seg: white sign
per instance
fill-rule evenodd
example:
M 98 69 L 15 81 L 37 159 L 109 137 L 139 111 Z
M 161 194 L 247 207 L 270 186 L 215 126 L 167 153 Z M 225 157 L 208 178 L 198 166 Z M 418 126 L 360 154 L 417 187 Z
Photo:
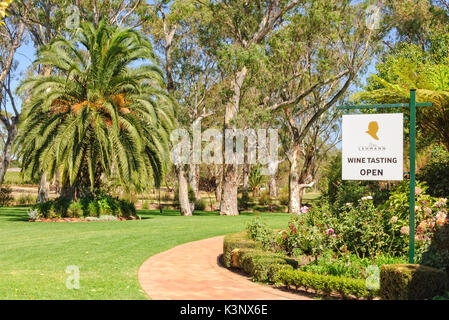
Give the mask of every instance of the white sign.
M 396 114 L 375 114 L 353 115 L 343 115 L 342 126 L 342 180 L 403 180 L 403 114 L 394 113 Z

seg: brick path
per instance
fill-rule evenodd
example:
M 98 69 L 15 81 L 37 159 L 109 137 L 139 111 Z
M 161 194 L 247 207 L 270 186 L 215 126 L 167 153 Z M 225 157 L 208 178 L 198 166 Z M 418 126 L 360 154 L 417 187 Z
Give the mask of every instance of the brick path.
M 310 297 L 277 289 L 270 286 L 255 283 L 248 277 L 229 270 L 220 264 L 218 258 L 222 252 L 224 236 L 187 243 L 150 257 L 139 269 L 138 276 L 141 287 L 152 299 L 161 300 L 293 300 L 310 300 Z

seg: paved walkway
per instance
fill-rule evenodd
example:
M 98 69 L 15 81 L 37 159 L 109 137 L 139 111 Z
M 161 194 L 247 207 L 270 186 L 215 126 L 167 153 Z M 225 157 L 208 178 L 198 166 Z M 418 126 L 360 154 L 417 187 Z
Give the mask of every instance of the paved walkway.
M 150 257 L 139 269 L 138 276 L 141 287 L 152 299 L 161 300 L 293 300 L 310 300 L 310 297 L 277 289 L 267 285 L 263 285 L 252 282 L 250 278 L 239 273 L 231 271 L 221 265 L 218 259 L 223 250 L 223 236 L 187 243 Z

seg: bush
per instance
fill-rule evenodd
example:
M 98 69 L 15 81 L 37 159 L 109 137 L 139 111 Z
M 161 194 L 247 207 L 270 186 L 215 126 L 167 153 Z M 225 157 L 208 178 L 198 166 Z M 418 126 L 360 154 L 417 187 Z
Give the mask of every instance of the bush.
M 279 201 L 281 205 L 286 206 L 288 206 L 289 202 L 289 196 L 288 194 L 286 195 L 282 195 L 279 197 Z
M 261 243 L 263 248 L 268 249 L 268 250 L 273 249 L 273 245 L 275 242 L 275 235 L 273 230 L 269 228 L 266 224 L 261 221 L 260 218 L 257 218 L 248 223 L 247 227 L 248 233 L 249 238 L 257 242 Z
M 194 207 L 196 211 L 204 211 L 207 205 L 206 206 L 206 201 L 203 199 L 199 200 L 197 200 L 195 201 L 195 205 Z
M 282 255 L 255 249 L 239 249 L 236 253 L 237 266 L 250 275 L 254 281 L 275 283 L 276 281 L 279 270 L 288 264 L 289 268 L 296 268 L 298 264 L 297 261 L 288 258 Z
M 12 195 L 12 191 L 10 187 L 9 186 L 5 186 L 0 188 L 0 206 L 9 206 L 12 202 L 14 199 Z
M 86 210 L 83 210 L 84 216 L 92 216 L 96 217 L 100 216 L 100 209 L 97 201 L 93 199 L 87 203 L 87 207 Z
M 431 238 L 424 246 L 417 251 L 417 257 L 422 264 L 440 269 L 445 271 L 449 276 L 449 225 L 446 221 L 446 223 L 440 227 L 436 225 L 436 229 Z
M 261 247 L 257 243 L 249 238 L 246 230 L 242 232 L 233 234 L 226 235 L 224 238 L 223 247 L 223 261 L 224 265 L 228 268 L 232 266 L 232 251 L 236 249 L 249 248 L 254 248 Z
M 36 203 L 36 196 L 35 196 L 31 194 L 21 194 L 15 201 L 16 205 L 30 205 Z
M 263 205 L 264 206 L 271 204 L 271 199 L 268 193 L 264 193 L 260 196 L 259 200 L 259 204 Z
M 413 300 L 428 299 L 444 293 L 448 287 L 447 276 L 445 272 L 434 268 L 421 265 L 411 264 L 394 264 L 390 265 L 385 265 L 381 267 L 380 276 L 380 295 L 383 299 L 392 300 Z
M 79 201 L 77 202 L 72 202 L 69 206 L 67 210 L 67 216 L 71 218 L 80 218 L 83 214 L 83 209 L 82 205 Z
M 332 293 L 336 293 L 345 298 L 352 295 L 358 298 L 372 298 L 377 295 L 377 291 L 371 291 L 367 289 L 365 280 L 316 274 L 297 270 L 285 269 L 281 269 L 278 274 L 277 281 L 289 287 L 295 287 L 297 290 L 301 288 L 314 290 L 318 293 L 322 293 L 328 295 Z
M 440 147 L 437 147 L 432 150 L 430 161 L 418 172 L 417 179 L 426 183 L 428 187 L 428 192 L 431 196 L 438 197 L 449 197 L 449 155 L 445 149 Z
M 248 210 L 250 206 L 251 202 L 248 192 L 244 191 L 242 194 L 242 197 L 238 199 L 238 206 L 240 210 Z
M 53 201 L 51 200 L 49 201 L 38 203 L 32 207 L 34 208 L 32 209 L 36 209 L 41 217 L 45 218 L 49 218 L 52 209 Z
M 53 214 L 51 214 L 51 216 L 58 217 L 68 217 L 67 212 L 68 209 L 71 203 L 71 200 L 65 198 L 59 197 L 60 198 L 56 198 L 52 203 L 52 206 Z

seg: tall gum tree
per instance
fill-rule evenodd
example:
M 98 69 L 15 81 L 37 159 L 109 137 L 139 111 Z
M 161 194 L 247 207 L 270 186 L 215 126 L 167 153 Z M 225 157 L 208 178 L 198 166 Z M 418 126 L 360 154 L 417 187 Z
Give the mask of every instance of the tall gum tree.
M 263 81 L 267 90 L 262 102 L 267 111 L 283 118 L 289 135 L 288 144 L 285 153 L 290 165 L 289 178 L 289 213 L 299 213 L 301 204 L 301 188 L 309 184 L 307 170 L 300 170 L 299 161 L 304 154 L 303 164 L 307 167 L 312 163 L 313 155 L 301 149 L 303 142 L 313 127 L 331 107 L 344 98 L 351 84 L 355 81 L 360 70 L 364 68 L 377 47 L 383 31 L 367 28 L 366 18 L 363 14 L 369 2 L 351 5 L 346 1 L 310 1 L 305 6 L 307 14 L 298 13 L 290 16 L 291 22 L 276 30 L 268 41 L 270 48 L 268 52 L 267 67 L 264 71 Z M 284 77 L 277 77 L 280 73 Z
M 216 69 L 216 59 L 203 48 L 207 40 L 201 39 L 201 29 L 203 24 L 208 22 L 208 14 L 204 6 L 195 1 L 158 1 L 152 6 L 151 17 L 143 27 L 146 33 L 150 35 L 155 42 L 160 57 L 163 61 L 167 85 L 167 89 L 177 102 L 177 112 L 178 126 L 190 131 L 190 136 L 194 136 L 192 130 L 199 130 L 204 119 L 212 115 L 211 106 L 206 106 L 206 101 L 211 86 L 217 81 Z M 178 191 L 181 215 L 186 216 L 193 215 L 194 204 L 189 201 L 189 186 L 194 191 L 196 200 L 200 198 L 199 185 L 199 166 L 202 156 L 194 151 L 202 146 L 200 141 L 193 141 L 189 164 L 175 164 L 176 173 L 178 178 Z
M 226 70 L 227 77 L 232 79 L 227 93 L 228 101 L 225 106 L 225 111 L 223 123 L 223 131 L 230 130 L 235 132 L 237 128 L 235 122 L 238 117 L 242 95 L 242 87 L 248 75 L 248 61 L 255 58 L 252 54 L 254 49 L 258 47 L 273 30 L 281 25 L 283 17 L 289 12 L 305 1 L 300 0 L 290 1 L 280 0 L 258 1 L 245 1 L 241 0 L 209 2 L 197 1 L 203 3 L 210 9 L 210 13 L 213 18 L 210 28 L 215 33 L 217 46 L 216 52 L 221 58 L 221 67 Z M 220 215 L 239 215 L 237 200 L 239 180 L 239 166 L 235 163 L 223 164 L 223 182 L 220 209 Z

